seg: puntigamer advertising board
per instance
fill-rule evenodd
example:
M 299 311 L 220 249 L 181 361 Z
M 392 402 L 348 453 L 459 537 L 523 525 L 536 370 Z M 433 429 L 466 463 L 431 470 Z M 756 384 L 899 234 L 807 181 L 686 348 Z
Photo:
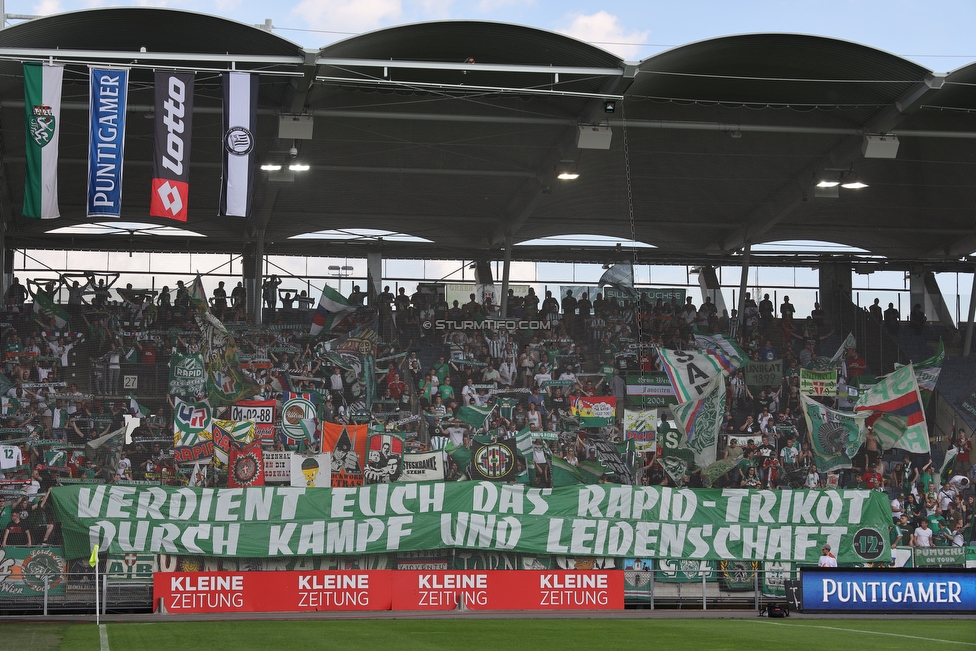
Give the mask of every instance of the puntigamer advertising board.
M 905 568 L 875 569 L 808 568 L 801 571 L 803 612 L 824 611 L 930 612 L 963 612 L 976 613 L 976 569 L 955 569 L 951 572 L 937 569 L 909 569 Z

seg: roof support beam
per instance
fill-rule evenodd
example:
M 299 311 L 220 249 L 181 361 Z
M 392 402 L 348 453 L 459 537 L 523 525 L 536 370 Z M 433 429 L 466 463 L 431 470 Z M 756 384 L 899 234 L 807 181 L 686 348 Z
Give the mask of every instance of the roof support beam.
M 863 134 L 892 132 L 904 114 L 911 111 L 928 95 L 941 88 L 945 76 L 930 74 L 900 96 L 889 108 L 882 111 L 864 125 L 859 134 L 844 139 L 823 156 L 806 167 L 742 220 L 740 229 L 720 244 L 719 248 L 724 251 L 734 250 L 754 241 L 788 215 L 804 200 L 812 184 L 811 180 L 826 167 L 848 167 L 859 157 Z

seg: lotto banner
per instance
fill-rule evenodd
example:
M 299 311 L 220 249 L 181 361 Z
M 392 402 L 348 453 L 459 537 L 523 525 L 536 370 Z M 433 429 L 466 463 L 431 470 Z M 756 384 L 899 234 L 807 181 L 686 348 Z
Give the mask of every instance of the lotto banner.
M 90 71 L 90 106 L 87 216 L 91 218 L 121 217 L 122 185 L 127 98 L 128 69 L 103 69 L 92 67 Z
M 522 570 L 457 571 L 391 570 L 355 571 L 319 570 L 315 571 L 156 573 L 154 577 L 154 603 L 162 599 L 167 614 L 225 612 L 284 612 L 405 610 L 454 610 L 461 602 L 471 610 L 620 610 L 624 608 L 623 572 L 619 570 L 597 571 L 544 571 Z
M 166 218 L 182 222 L 187 222 L 189 166 L 192 130 L 193 99 L 195 74 L 191 72 L 157 71 L 155 75 L 155 123 L 152 189 L 150 200 L 150 216 Z

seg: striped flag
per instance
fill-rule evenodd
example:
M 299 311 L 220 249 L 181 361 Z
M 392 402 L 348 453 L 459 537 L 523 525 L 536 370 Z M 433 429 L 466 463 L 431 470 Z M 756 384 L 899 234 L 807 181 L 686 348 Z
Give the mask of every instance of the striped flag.
M 723 372 L 732 373 L 738 366 L 724 354 L 698 351 L 679 351 L 661 348 L 657 350 L 665 371 L 674 388 L 677 399 L 681 403 L 699 399 L 704 395 L 709 384 L 715 377 Z
M 241 72 L 228 72 L 223 74 L 223 130 L 223 157 L 219 216 L 249 217 L 253 192 L 253 171 L 256 155 L 254 150 L 257 112 L 258 75 Z
M 696 344 L 699 348 L 720 358 L 723 368 L 727 368 L 730 372 L 748 360 L 749 356 L 738 344 L 735 340 L 719 334 L 699 334 L 694 335 Z
M 23 216 L 32 218 L 51 219 L 59 217 L 57 181 L 63 66 L 49 66 L 33 62 L 23 63 L 25 92 L 26 172 L 25 191 L 22 212 Z
M 335 290 L 326 285 L 323 290 L 310 330 L 310 335 L 317 335 L 323 331 L 329 332 L 335 328 L 344 317 L 355 311 L 356 306 L 350 305 L 346 299 Z
M 718 373 L 707 386 L 701 398 L 682 403 L 671 407 L 676 422 L 686 437 L 683 447 L 688 447 L 694 452 L 696 464 L 705 467 L 716 461 L 718 438 L 726 407 L 725 373 Z
M 865 412 L 881 415 L 873 424 L 874 432 L 884 449 L 896 447 L 915 453 L 928 453 L 930 448 L 927 426 L 920 393 L 913 366 L 909 364 L 884 377 L 876 384 L 862 393 L 855 407 L 856 412 Z
M 637 293 L 634 288 L 633 269 L 632 263 L 630 261 L 611 265 L 601 277 L 597 286 L 609 285 L 619 290 L 629 297 L 636 297 Z

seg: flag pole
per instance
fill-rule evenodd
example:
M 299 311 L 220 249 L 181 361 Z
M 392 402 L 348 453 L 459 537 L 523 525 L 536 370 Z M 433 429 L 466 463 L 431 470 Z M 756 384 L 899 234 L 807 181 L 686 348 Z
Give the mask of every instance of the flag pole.
M 89 563 L 95 570 L 95 579 L 94 583 L 95 595 L 96 626 L 100 624 L 99 587 L 98 560 L 98 552 L 99 546 L 96 544 L 93 548 L 90 556 Z

